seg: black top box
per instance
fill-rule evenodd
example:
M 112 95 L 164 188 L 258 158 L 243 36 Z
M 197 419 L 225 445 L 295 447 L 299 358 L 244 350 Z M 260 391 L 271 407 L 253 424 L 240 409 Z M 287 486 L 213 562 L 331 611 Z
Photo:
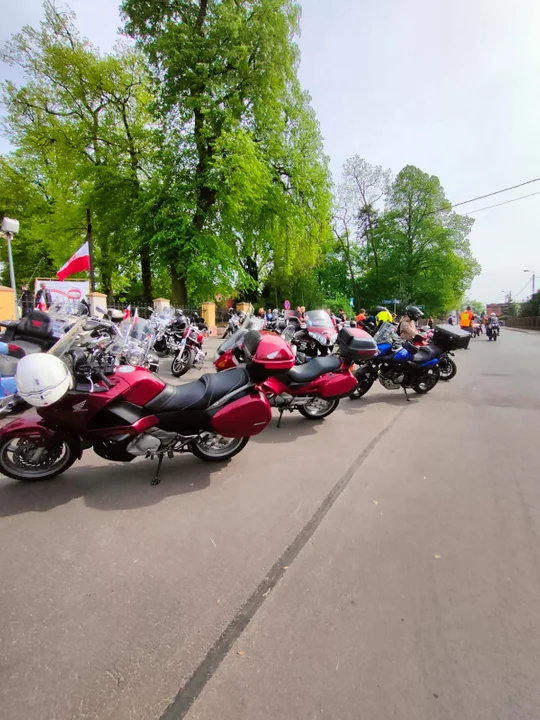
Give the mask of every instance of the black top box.
M 471 338 L 471 333 L 449 324 L 444 323 L 436 326 L 433 336 L 433 344 L 445 351 L 451 351 L 461 349 L 467 349 Z
M 361 359 L 367 359 L 375 356 L 378 352 L 378 346 L 372 337 L 365 331 L 361 329 L 345 327 L 339 331 L 338 336 L 337 343 L 343 356 L 352 360 Z

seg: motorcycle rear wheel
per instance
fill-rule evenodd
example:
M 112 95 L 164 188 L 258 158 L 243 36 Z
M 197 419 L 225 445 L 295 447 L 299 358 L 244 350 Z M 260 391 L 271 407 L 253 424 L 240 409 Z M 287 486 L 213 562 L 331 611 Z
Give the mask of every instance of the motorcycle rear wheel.
M 329 399 L 318 397 L 316 397 L 307 404 L 298 406 L 299 412 L 306 418 L 312 420 L 319 420 L 328 416 L 336 410 L 339 404 L 339 399 Z
M 181 353 L 178 353 L 172 361 L 171 370 L 172 375 L 176 377 L 180 377 L 186 373 L 194 364 L 195 355 L 193 350 L 189 348 L 184 348 Z
M 0 443 L 0 472 L 9 477 L 24 482 L 31 482 L 49 480 L 66 471 L 76 461 L 78 454 L 78 449 L 69 437 L 60 437 L 53 444 L 44 448 L 23 437 L 6 439 Z M 32 455 L 43 448 L 43 453 L 39 455 L 39 460 L 33 462 Z
M 440 371 L 438 367 L 434 367 L 425 370 L 417 376 L 411 386 L 414 391 L 419 394 L 425 394 L 434 388 L 440 378 Z
M 194 455 L 208 462 L 221 462 L 229 459 L 240 452 L 248 443 L 250 437 L 236 438 L 227 438 L 213 432 L 202 432 L 191 445 L 191 449 Z
M 440 380 L 444 381 L 448 381 L 452 379 L 456 376 L 457 372 L 457 365 L 451 358 L 447 358 L 439 363 L 440 376 Z

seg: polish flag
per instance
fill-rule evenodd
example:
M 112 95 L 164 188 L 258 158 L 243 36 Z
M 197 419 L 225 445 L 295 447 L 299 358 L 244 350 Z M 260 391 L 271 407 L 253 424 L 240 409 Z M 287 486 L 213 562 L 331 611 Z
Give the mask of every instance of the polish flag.
M 126 309 L 125 308 L 124 316 L 123 320 L 129 320 L 131 315 L 131 305 L 128 305 Z
M 63 280 L 67 277 L 75 273 L 90 269 L 90 259 L 88 242 L 85 242 L 67 262 L 58 270 L 57 274 L 58 280 Z

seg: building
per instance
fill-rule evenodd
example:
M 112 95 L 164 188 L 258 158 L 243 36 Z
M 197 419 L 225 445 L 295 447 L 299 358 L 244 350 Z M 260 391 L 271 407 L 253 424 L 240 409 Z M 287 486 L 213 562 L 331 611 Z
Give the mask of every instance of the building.
M 489 317 L 493 312 L 498 317 L 499 317 L 505 314 L 505 310 L 508 304 L 506 303 L 491 303 L 486 305 L 486 311 Z

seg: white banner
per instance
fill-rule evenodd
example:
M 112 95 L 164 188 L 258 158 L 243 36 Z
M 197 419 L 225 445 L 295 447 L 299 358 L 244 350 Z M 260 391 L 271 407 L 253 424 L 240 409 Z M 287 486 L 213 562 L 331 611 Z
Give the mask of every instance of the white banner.
M 67 280 L 63 281 L 35 279 L 35 294 L 40 288 L 41 283 L 44 283 L 46 287 L 51 293 L 53 303 L 61 300 L 80 301 L 86 298 L 89 292 L 89 281 L 80 280 L 74 281 Z

